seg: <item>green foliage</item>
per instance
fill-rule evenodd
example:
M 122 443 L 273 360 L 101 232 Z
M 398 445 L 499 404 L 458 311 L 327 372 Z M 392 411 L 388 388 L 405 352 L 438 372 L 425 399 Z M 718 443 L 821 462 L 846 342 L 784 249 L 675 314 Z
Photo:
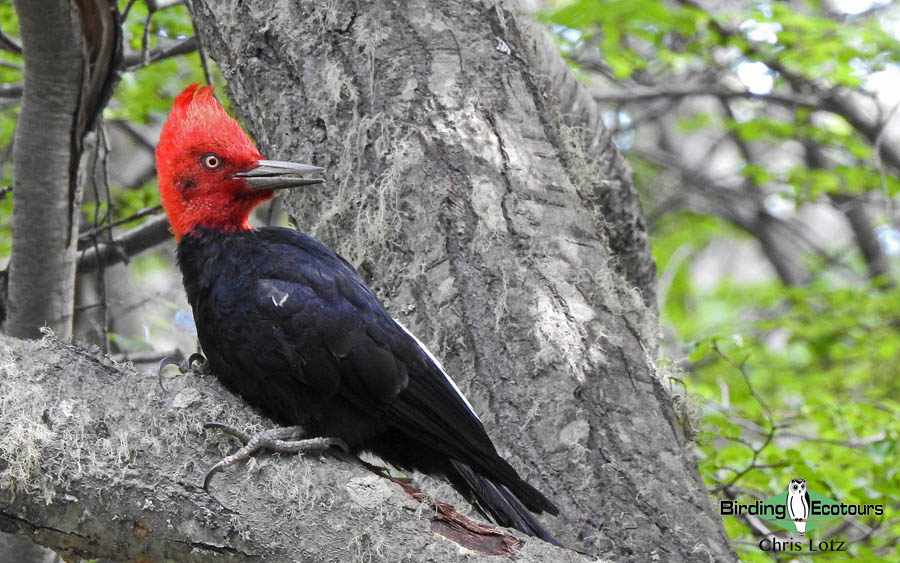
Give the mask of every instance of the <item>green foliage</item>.
M 862 18 L 853 20 L 852 25 L 812 12 L 797 12 L 788 4 L 774 2 L 762 4 L 763 8 L 756 9 L 749 14 L 755 21 L 779 24 L 782 29 L 778 34 L 778 42 L 767 49 L 785 68 L 811 79 L 824 79 L 835 84 L 853 87 L 861 86 L 864 75 L 884 68 L 885 63 L 892 60 L 892 54 L 900 53 L 900 41 L 888 34 L 875 18 Z
M 664 220 L 653 241 L 661 269 L 680 267 L 667 294 L 662 316 L 680 337 L 694 342 L 686 348 L 692 367 L 686 385 L 703 409 L 701 473 L 712 487 L 727 483 L 770 496 L 781 490 L 791 477 L 806 476 L 812 489 L 848 503 L 881 503 L 894 508 L 900 504 L 900 474 L 898 470 L 898 438 L 900 434 L 900 392 L 896 384 L 900 369 L 895 359 L 900 351 L 900 333 L 895 329 L 900 315 L 900 302 L 896 290 L 885 291 L 871 285 L 848 286 L 821 281 L 804 288 L 786 288 L 775 282 L 747 286 L 736 281 L 723 281 L 711 292 L 702 293 L 693 285 L 686 262 L 674 264 L 668 259 L 686 245 L 699 251 L 706 242 L 729 233 L 712 219 L 674 213 Z M 725 525 L 731 537 L 751 540 L 748 529 L 729 518 Z M 881 518 L 862 518 L 870 526 L 886 525 Z M 740 554 L 750 560 L 759 553 L 755 547 Z M 886 536 L 896 538 L 900 533 L 896 522 Z M 851 553 L 862 554 L 860 545 L 851 547 Z M 736 471 L 746 471 L 734 482 Z
M 897 385 L 900 369 L 896 359 L 900 354 L 900 301 L 897 289 L 885 290 L 871 284 L 843 284 L 821 278 L 808 287 L 786 288 L 776 281 L 748 286 L 736 280 L 722 281 L 712 292 L 701 292 L 693 285 L 684 263 L 667 294 L 663 317 L 682 339 L 694 342 L 685 349 L 692 367 L 685 383 L 704 413 L 699 443 L 704 453 L 699 469 L 712 488 L 725 483 L 771 496 L 783 488 L 791 477 L 807 477 L 810 488 L 843 502 L 864 504 L 883 503 L 890 513 L 900 505 L 900 389 Z M 663 269 L 673 246 L 692 245 L 699 247 L 716 232 L 701 224 L 695 237 L 688 225 L 696 225 L 696 218 L 672 215 L 653 240 Z M 863 517 L 864 525 L 884 529 L 867 545 L 850 545 L 850 553 L 860 557 L 870 549 L 878 549 L 882 561 L 900 555 L 887 541 L 900 535 L 900 524 L 887 518 Z M 728 518 L 725 525 L 732 538 L 753 541 L 748 529 Z M 755 547 L 740 551 L 742 557 L 753 558 L 760 551 Z M 757 453 L 753 450 L 763 445 L 770 431 L 773 439 Z M 735 471 L 745 471 L 734 483 Z
M 844 22 L 822 14 L 818 2 L 811 2 L 805 12 L 798 11 L 795 4 L 760 2 L 747 13 L 714 15 L 684 4 L 671 4 L 655 0 L 575 0 L 542 17 L 554 26 L 562 52 L 584 76 L 578 55 L 596 47 L 610 76 L 616 79 L 632 78 L 640 71 L 639 83 L 657 81 L 667 87 L 677 84 L 686 69 L 711 73 L 732 72 L 731 65 L 754 62 L 766 64 L 775 78 L 774 95 L 790 90 L 790 81 L 817 84 L 826 93 L 838 87 L 860 87 L 865 78 L 900 60 L 900 41 L 885 30 L 877 18 L 858 18 Z M 811 123 L 809 117 L 813 109 L 821 110 L 815 95 L 794 96 L 795 112 L 786 112 L 784 107 L 766 104 L 766 93 L 747 97 L 758 101 L 743 107 L 747 114 L 726 123 L 727 129 L 749 144 L 809 139 L 825 148 L 845 153 L 848 159 L 862 160 L 869 169 L 875 154 L 871 141 L 834 113 L 824 122 Z M 802 203 L 826 193 L 863 192 L 882 189 L 882 179 L 862 172 L 859 167 L 847 165 L 831 172 L 834 177 L 801 178 L 782 174 L 761 175 L 758 167 L 744 172 L 755 183 L 796 183 L 797 189 L 790 193 Z M 722 123 L 706 113 L 679 116 L 680 127 L 686 132 L 704 128 L 721 129 Z M 888 180 L 890 193 L 896 193 L 897 181 Z M 722 29 L 734 30 L 723 35 Z
M 837 539 L 858 538 L 844 553 L 819 555 L 814 560 L 900 560 L 900 445 L 900 289 L 868 281 L 863 258 L 855 251 L 842 252 L 840 271 L 825 262 L 814 268 L 812 284 L 790 289 L 776 280 L 750 282 L 738 279 L 697 280 L 698 255 L 748 243 L 753 240 L 723 219 L 696 212 L 676 211 L 663 214 L 652 225 L 652 245 L 659 272 L 664 351 L 684 359 L 686 388 L 701 409 L 700 470 L 715 502 L 732 494 L 745 503 L 781 493 L 792 477 L 807 478 L 810 489 L 844 503 L 885 504 L 886 516 L 857 518 L 872 534 L 840 531 Z M 820 3 L 759 2 L 746 13 L 708 14 L 679 2 L 575 0 L 544 16 L 560 37 L 561 51 L 590 80 L 606 77 L 605 89 L 676 90 L 694 86 L 742 93 L 728 100 L 734 111 L 726 112 L 714 104 L 694 104 L 674 113 L 678 134 L 704 133 L 743 144 L 752 153 L 775 154 L 811 144 L 828 157 L 828 166 L 812 169 L 799 155 L 790 166 L 765 159 L 743 163 L 742 173 L 751 189 L 780 194 L 801 206 L 829 194 L 898 194 L 900 181 L 876 161 L 875 142 L 822 98 L 864 86 L 868 77 L 900 59 L 900 44 L 875 17 L 842 18 L 826 14 Z M 770 554 L 760 550 L 751 529 L 738 518 L 724 517 L 725 527 L 743 561 L 804 560 L 805 553 Z M 743 92 L 736 68 L 751 62 L 764 63 L 771 73 L 772 90 Z M 662 167 L 634 160 L 635 184 L 653 197 L 667 177 Z M 628 100 L 627 92 L 617 110 L 640 116 L 658 111 L 661 97 L 642 105 Z
M 642 54 L 643 46 L 652 45 L 658 50 L 654 62 L 674 67 L 686 60 L 681 51 L 667 48 L 673 37 L 691 37 L 705 24 L 705 12 L 689 7 L 672 7 L 656 0 L 613 0 L 601 2 L 594 0 L 579 0 L 568 4 L 559 10 L 545 16 L 546 21 L 567 28 L 580 30 L 582 34 L 577 41 L 588 41 L 595 40 L 602 50 L 605 61 L 617 78 L 625 78 L 646 67 L 650 60 Z

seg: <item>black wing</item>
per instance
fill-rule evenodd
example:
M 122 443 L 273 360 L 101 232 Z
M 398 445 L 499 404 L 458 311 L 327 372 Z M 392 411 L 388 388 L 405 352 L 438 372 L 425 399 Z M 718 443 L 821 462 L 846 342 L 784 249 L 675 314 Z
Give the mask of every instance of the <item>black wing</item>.
M 334 362 L 335 371 L 327 377 L 327 386 L 362 411 L 366 411 L 402 433 L 423 443 L 437 452 L 468 465 L 512 489 L 533 509 L 556 511 L 552 503 L 523 481 L 509 464 L 500 458 L 473 409 L 439 363 L 415 337 L 393 319 L 351 266 L 333 251 L 307 235 L 288 229 L 262 229 L 257 232 L 273 255 L 266 262 L 268 269 L 260 271 L 255 294 L 257 307 L 264 309 L 294 346 L 286 351 L 298 364 L 308 360 L 310 348 L 296 343 L 310 340 L 310 335 L 317 335 Z

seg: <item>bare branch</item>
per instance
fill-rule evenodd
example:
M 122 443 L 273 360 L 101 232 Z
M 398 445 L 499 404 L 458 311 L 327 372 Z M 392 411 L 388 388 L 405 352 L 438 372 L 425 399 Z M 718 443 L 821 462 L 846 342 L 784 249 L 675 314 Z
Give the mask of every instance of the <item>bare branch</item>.
M 17 42 L 0 29 L 0 49 L 6 50 L 12 52 L 16 54 L 22 54 L 22 46 Z
M 128 0 L 128 2 L 121 14 L 121 22 L 125 22 L 132 8 L 136 2 L 136 0 Z
M 9 98 L 16 99 L 20 98 L 23 92 L 24 87 L 23 83 L 16 83 L 12 84 L 0 84 L 0 97 L 5 98 Z
M 165 216 L 160 216 L 141 225 L 127 232 L 112 243 L 106 243 L 98 244 L 96 248 L 88 248 L 79 255 L 78 262 L 78 274 L 94 271 L 101 262 L 107 267 L 128 260 L 135 255 L 163 243 L 171 237 L 168 220 Z
M 597 93 L 593 95 L 595 101 L 603 103 L 636 103 L 652 101 L 660 99 L 678 99 L 707 96 L 725 99 L 748 99 L 769 102 L 793 108 L 798 107 L 806 107 L 814 109 L 825 109 L 817 98 L 781 93 L 758 94 L 747 90 L 735 90 L 718 85 L 711 84 L 703 86 L 643 89 L 636 89 L 619 92 Z
M 141 43 L 140 60 L 140 66 L 146 66 L 149 62 L 149 41 L 150 27 L 153 11 L 149 11 L 145 19 Z
M 162 210 L 162 205 L 157 205 L 148 208 L 144 208 L 127 217 L 116 220 L 108 225 L 104 225 L 90 229 L 79 234 L 79 241 L 87 240 L 103 231 L 113 228 L 138 220 L 147 216 L 159 214 Z
M 199 43 L 195 35 L 165 45 L 146 50 L 126 52 L 123 58 L 122 67 L 127 71 L 133 71 L 158 61 L 183 55 L 190 53 L 198 49 Z
M 150 134 L 145 131 L 138 125 L 126 120 L 119 119 L 109 122 L 119 129 L 152 153 L 155 151 L 156 139 Z

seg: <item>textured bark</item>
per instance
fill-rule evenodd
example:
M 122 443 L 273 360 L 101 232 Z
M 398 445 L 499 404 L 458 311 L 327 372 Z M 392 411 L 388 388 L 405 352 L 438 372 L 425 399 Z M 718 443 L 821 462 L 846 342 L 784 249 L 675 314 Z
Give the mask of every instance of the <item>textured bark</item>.
M 541 61 L 555 57 L 513 10 L 487 2 L 205 2 L 190 2 L 203 40 L 223 71 L 237 112 L 268 158 L 298 160 L 326 166 L 328 184 L 286 199 L 297 226 L 326 241 L 361 269 L 394 314 L 432 347 L 475 405 L 500 451 L 526 478 L 557 501 L 563 515 L 543 520 L 564 544 L 618 560 L 695 560 L 700 552 L 715 560 L 735 559 L 718 518 L 711 509 L 665 381 L 652 363 L 658 320 L 633 284 L 644 284 L 653 271 L 646 244 L 643 223 L 630 182 L 612 143 L 598 141 L 590 128 L 573 128 L 584 116 L 565 117 L 550 88 L 561 81 L 541 74 Z
M 0 335 L 0 531 L 14 533 L 70 556 L 118 561 L 360 561 L 468 561 L 457 544 L 437 535 L 441 521 L 431 522 L 433 510 L 416 502 L 400 487 L 366 470 L 360 464 L 329 457 L 263 456 L 218 475 L 211 488 L 234 511 L 221 508 L 201 487 L 205 470 L 236 445 L 217 433 L 203 433 L 202 422 L 216 420 L 258 429 L 267 424 L 243 402 L 223 389 L 214 377 L 186 376 L 166 379 L 167 392 L 162 391 L 155 376 L 118 365 L 91 352 L 50 339 L 29 342 Z M 530 539 L 513 556 L 514 561 L 587 562 L 589 558 Z
M 543 30 L 528 18 L 516 18 L 516 39 L 535 76 L 550 80 L 547 88 L 568 126 L 574 128 L 578 136 L 567 141 L 576 143 L 576 150 L 586 152 L 594 160 L 592 168 L 600 173 L 585 175 L 579 179 L 577 190 L 584 206 L 592 213 L 598 226 L 606 235 L 618 271 L 634 286 L 640 290 L 647 306 L 655 309 L 657 292 L 656 266 L 651 256 L 647 224 L 641 204 L 631 179 L 630 170 L 623 156 L 613 145 L 612 132 L 604 126 L 601 109 L 588 89 L 573 73 Z
M 22 337 L 39 338 L 41 326 L 48 326 L 64 337 L 71 335 L 75 268 L 75 256 L 85 161 L 85 146 L 111 90 L 121 46 L 120 29 L 114 3 L 104 0 L 63 0 L 40 2 L 20 0 L 15 3 L 22 33 L 25 62 L 24 95 L 15 137 L 13 242 L 10 260 L 7 333 Z

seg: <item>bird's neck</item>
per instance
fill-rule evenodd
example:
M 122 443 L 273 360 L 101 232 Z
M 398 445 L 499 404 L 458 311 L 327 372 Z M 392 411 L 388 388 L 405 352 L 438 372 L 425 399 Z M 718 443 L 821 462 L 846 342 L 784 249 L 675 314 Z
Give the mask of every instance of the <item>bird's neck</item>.
M 236 197 L 226 194 L 175 202 L 163 202 L 166 207 L 173 233 L 177 241 L 199 229 L 204 229 L 228 233 L 253 230 L 248 217 L 257 206 L 273 197 L 273 192 L 260 192 L 250 194 L 242 194 Z

